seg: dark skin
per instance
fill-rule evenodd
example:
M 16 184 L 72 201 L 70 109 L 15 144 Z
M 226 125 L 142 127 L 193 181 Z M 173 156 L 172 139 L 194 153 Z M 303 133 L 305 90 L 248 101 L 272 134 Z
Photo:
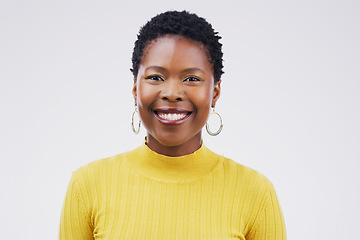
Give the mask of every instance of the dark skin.
M 186 155 L 194 152 L 199 149 L 202 143 L 201 136 L 201 131 L 207 120 L 211 106 L 214 107 L 220 95 L 220 86 L 221 80 L 214 84 L 213 69 L 212 65 L 209 61 L 206 49 L 199 43 L 177 35 L 167 35 L 157 39 L 149 44 L 145 49 L 134 84 L 132 92 L 143 124 L 147 130 L 147 144 L 150 149 L 160 154 L 174 157 Z

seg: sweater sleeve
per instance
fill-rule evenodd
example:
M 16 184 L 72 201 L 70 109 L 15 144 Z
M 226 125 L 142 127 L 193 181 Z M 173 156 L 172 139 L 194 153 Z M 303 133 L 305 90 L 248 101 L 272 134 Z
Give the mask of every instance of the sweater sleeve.
M 68 187 L 64 203 L 62 209 L 60 222 L 59 237 L 60 240 L 87 240 L 94 239 L 93 234 L 91 220 L 90 216 L 85 206 L 83 197 L 75 174 L 73 174 Z
M 246 237 L 247 240 L 261 240 L 265 239 L 278 240 L 285 240 L 287 239 L 284 219 L 280 205 L 274 188 L 272 184 L 271 184 L 267 192 L 266 191 L 265 201 L 262 208 L 257 217 L 254 223 Z

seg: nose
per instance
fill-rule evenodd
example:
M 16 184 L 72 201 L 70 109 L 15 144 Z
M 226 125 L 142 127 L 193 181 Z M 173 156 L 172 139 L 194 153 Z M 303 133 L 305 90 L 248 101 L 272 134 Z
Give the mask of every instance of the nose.
M 175 80 L 167 80 L 162 86 L 162 88 L 160 94 L 160 98 L 163 100 L 174 102 L 181 101 L 184 99 L 184 92 L 183 88 L 179 82 Z

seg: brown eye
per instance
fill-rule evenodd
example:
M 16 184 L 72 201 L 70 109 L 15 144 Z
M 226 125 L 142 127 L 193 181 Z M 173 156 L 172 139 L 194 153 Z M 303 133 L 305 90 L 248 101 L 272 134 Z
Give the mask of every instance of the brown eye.
M 145 78 L 147 79 L 157 81 L 163 81 L 163 80 L 160 76 L 156 75 L 151 76 Z
M 183 81 L 194 82 L 199 81 L 201 80 L 195 77 L 189 77 L 187 78 Z

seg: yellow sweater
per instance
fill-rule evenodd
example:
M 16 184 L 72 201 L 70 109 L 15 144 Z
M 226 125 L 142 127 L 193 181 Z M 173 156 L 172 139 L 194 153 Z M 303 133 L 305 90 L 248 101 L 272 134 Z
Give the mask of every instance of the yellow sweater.
M 235 239 L 282 240 L 286 239 L 285 226 L 282 213 L 272 184 L 262 175 L 229 159 L 212 152 L 204 146 L 192 154 L 179 157 L 169 157 L 155 153 L 144 144 L 135 150 L 90 163 L 74 172 L 68 188 L 62 211 L 59 235 L 60 240 L 104 239 L 108 240 L 129 239 L 135 240 L 140 239 L 180 239 L 208 240 L 215 239 Z

